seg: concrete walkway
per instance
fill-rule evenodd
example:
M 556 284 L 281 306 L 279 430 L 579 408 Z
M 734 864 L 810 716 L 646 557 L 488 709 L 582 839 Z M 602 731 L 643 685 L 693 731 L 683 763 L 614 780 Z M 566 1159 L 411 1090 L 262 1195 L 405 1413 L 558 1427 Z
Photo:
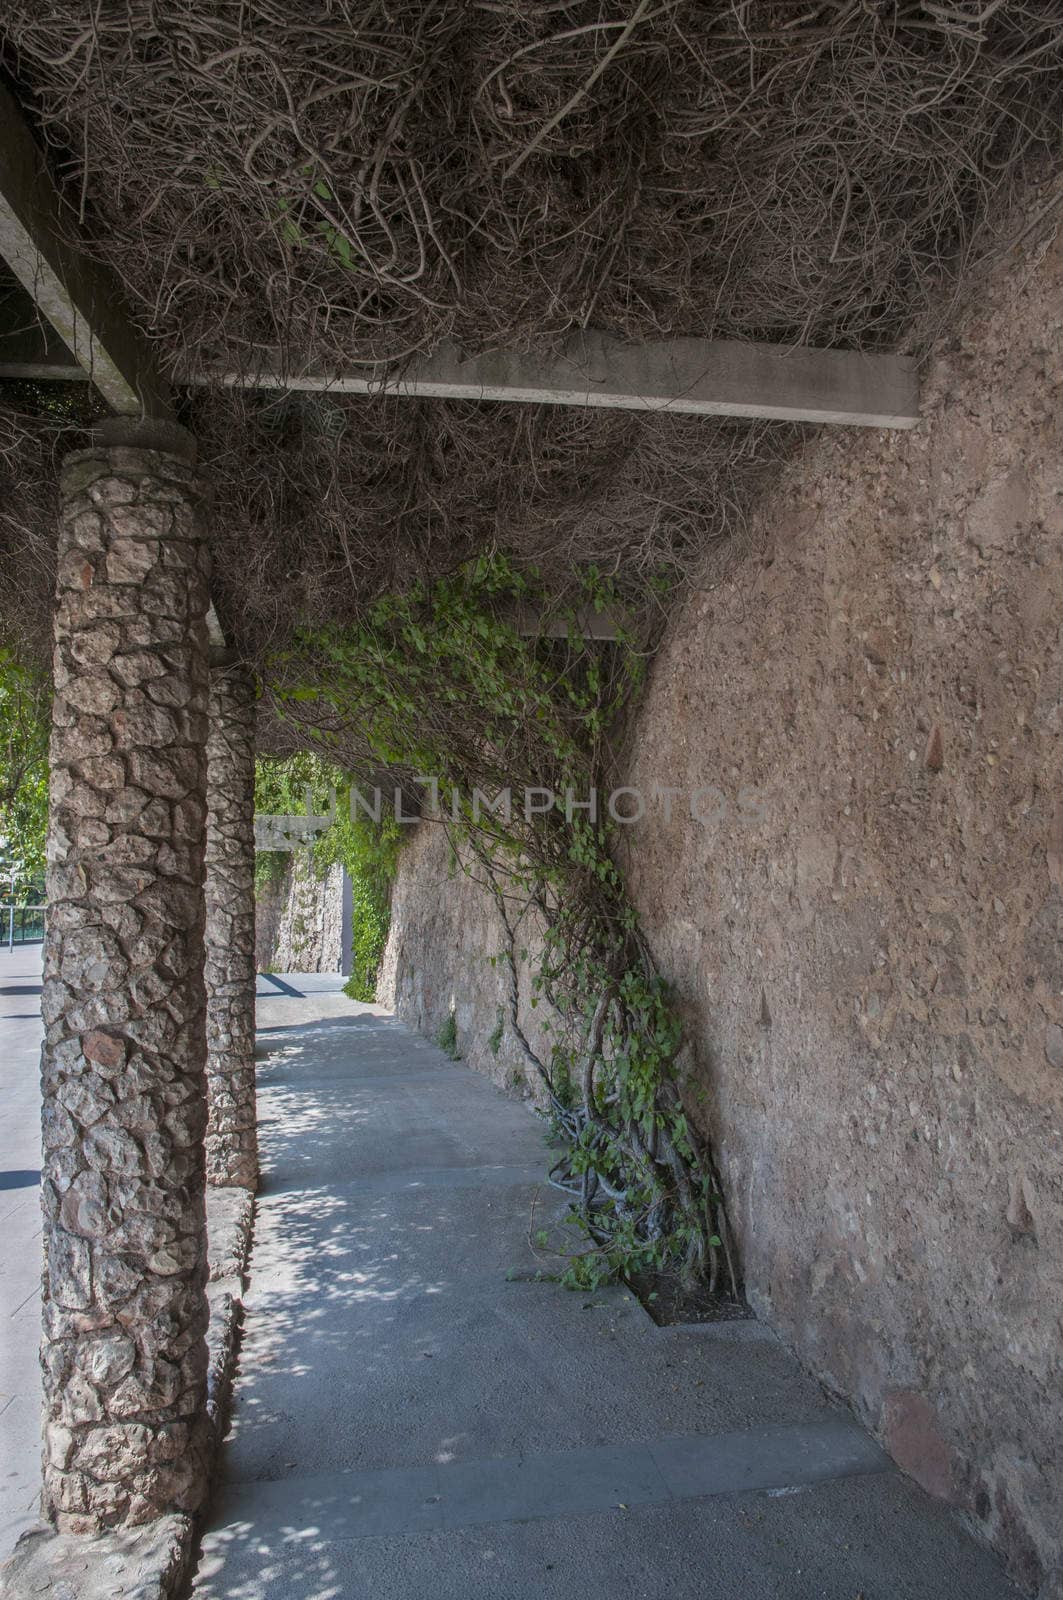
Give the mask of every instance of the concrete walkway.
M 41 946 L 8 948 L 0 946 L 0 1093 L 3 1109 L 0 1121 L 0 1562 L 8 1556 L 20 1534 L 39 1520 L 41 1394 L 38 1355 L 40 1328 L 41 1228 L 39 1191 L 40 1173 L 40 1042 Z
M 520 1105 L 377 1009 L 346 1002 L 330 977 L 260 980 L 260 1119 L 264 1166 L 232 1428 L 195 1586 L 197 1600 L 389 1600 L 570 1600 L 581 1597 L 794 1600 L 1001 1600 L 1016 1595 L 993 1557 L 968 1539 L 950 1513 L 901 1476 L 848 1414 L 832 1405 L 759 1324 L 660 1330 L 626 1291 L 574 1294 L 538 1281 L 528 1235 L 560 1198 L 541 1187 L 545 1154 L 540 1123 Z

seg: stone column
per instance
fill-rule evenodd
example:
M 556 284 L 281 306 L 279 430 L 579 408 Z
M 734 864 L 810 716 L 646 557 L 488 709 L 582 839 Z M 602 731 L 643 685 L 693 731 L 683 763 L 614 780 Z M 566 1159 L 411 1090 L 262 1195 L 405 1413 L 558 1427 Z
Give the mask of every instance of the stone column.
M 44 1270 L 42 1360 L 45 1401 L 44 1510 L 64 1532 L 85 1533 L 197 1507 L 204 1491 L 208 1458 L 204 1172 L 206 1031 L 203 974 L 203 889 L 208 675 L 206 627 L 209 565 L 197 479 L 178 428 L 165 434 L 173 448 L 149 449 L 136 442 L 158 436 L 125 423 L 125 443 L 93 447 L 68 457 L 63 469 L 55 648 L 48 889 L 50 908 L 44 955 L 43 1144 Z
M 216 666 L 211 673 L 208 767 L 206 859 L 206 944 L 208 1124 L 206 1146 L 207 1180 L 210 1185 L 256 1188 L 258 1175 L 254 1047 L 256 978 L 254 876 L 255 689 L 249 671 L 238 666 Z

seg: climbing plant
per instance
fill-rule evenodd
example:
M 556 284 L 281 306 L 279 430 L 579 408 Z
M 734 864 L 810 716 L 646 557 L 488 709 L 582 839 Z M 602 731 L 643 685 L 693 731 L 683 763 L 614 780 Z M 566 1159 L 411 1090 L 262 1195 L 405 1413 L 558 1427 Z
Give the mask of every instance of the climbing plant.
M 497 959 L 506 972 L 505 1023 L 529 1071 L 538 1076 L 555 1130 L 564 1142 L 550 1177 L 571 1196 L 580 1241 L 571 1251 L 567 1279 L 581 1284 L 653 1269 L 676 1270 L 713 1288 L 735 1288 L 735 1273 L 713 1154 L 687 1117 L 676 1079 L 683 1030 L 642 935 L 615 855 L 615 824 L 593 808 L 613 774 L 615 737 L 643 679 L 644 661 L 631 638 L 591 643 L 579 636 L 574 609 L 559 637 L 524 636 L 518 618 L 543 604 L 536 577 L 495 555 L 479 557 L 444 579 L 379 599 L 355 628 L 309 630 L 274 664 L 277 701 L 304 722 L 364 729 L 374 761 L 392 770 L 406 792 L 416 787 L 450 832 L 457 857 L 494 900 L 503 936 Z M 552 1048 L 545 1058 L 528 1041 L 517 988 L 522 939 L 535 923 L 539 934 L 532 1004 L 550 1002 Z M 592 568 L 580 603 L 602 608 L 615 599 L 608 583 Z
M 401 832 L 393 816 L 384 813 L 376 821 L 350 804 L 351 778 L 342 769 L 309 750 L 284 758 L 259 758 L 256 767 L 256 812 L 275 815 L 300 815 L 308 812 L 330 818 L 329 824 L 309 849 L 315 869 L 322 874 L 334 863 L 345 867 L 352 886 L 351 972 L 344 990 L 352 998 L 366 1002 L 375 1000 L 377 976 L 390 925 L 390 896 Z M 261 851 L 256 854 L 256 890 L 260 893 L 282 881 L 290 852 Z
M 344 774 L 336 788 L 337 801 L 335 817 L 329 829 L 314 845 L 314 859 L 322 868 L 337 861 L 345 867 L 351 883 L 351 970 L 344 992 L 357 1001 L 373 1001 L 376 997 L 377 978 L 390 926 L 391 888 L 395 875 L 401 831 L 393 815 L 383 810 L 377 822 L 350 806 L 351 779 Z
M 256 813 L 275 815 L 303 815 L 308 808 L 317 813 L 326 813 L 330 808 L 332 791 L 338 775 L 315 752 L 303 751 L 287 757 L 259 757 L 256 763 L 255 802 Z

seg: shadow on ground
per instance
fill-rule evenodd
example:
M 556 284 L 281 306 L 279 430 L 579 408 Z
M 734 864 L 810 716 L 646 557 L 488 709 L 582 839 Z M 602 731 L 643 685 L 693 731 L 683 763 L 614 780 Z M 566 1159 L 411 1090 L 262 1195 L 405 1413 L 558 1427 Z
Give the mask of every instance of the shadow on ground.
M 670 1596 L 701 1600 L 747 1593 L 768 1600 L 1002 1600 L 1014 1594 L 992 1557 L 971 1543 L 948 1514 L 900 1476 L 846 1413 L 838 1411 L 761 1324 L 658 1329 L 626 1289 L 575 1295 L 535 1275 L 557 1269 L 535 1246 L 539 1227 L 558 1218 L 564 1200 L 541 1182 L 546 1160 L 542 1125 L 520 1104 L 378 1011 L 320 992 L 299 997 L 282 992 L 262 1005 L 259 1075 L 263 1169 L 233 1420 L 220 1488 L 205 1536 L 195 1594 L 201 1600 L 333 1600 L 353 1594 L 407 1600 L 556 1600 Z

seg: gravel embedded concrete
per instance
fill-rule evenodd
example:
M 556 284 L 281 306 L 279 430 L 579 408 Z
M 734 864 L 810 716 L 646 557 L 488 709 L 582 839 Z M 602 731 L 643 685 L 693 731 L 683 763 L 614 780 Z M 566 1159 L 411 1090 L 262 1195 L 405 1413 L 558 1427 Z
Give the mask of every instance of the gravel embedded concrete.
M 1006 1600 L 1017 1595 L 992 1555 L 971 1541 L 950 1513 L 904 1478 L 846 1412 L 836 1408 L 759 1323 L 659 1330 L 626 1290 L 573 1294 L 534 1277 L 543 1264 L 529 1241 L 563 1201 L 540 1182 L 546 1163 L 541 1124 L 520 1104 L 377 1009 L 344 1000 L 336 978 L 260 978 L 258 1084 L 263 1171 L 231 1431 L 194 1591 L 199 1600 L 327 1600 L 350 1594 L 448 1600 L 572 1595 L 709 1597 L 751 1592 L 764 1600 Z

